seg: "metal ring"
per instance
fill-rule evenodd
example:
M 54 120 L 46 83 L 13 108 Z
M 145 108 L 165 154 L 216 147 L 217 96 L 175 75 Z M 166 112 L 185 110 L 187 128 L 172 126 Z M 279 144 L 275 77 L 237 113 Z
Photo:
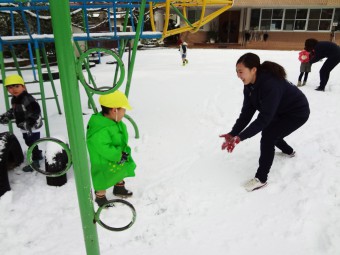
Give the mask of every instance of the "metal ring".
M 31 168 L 38 172 L 50 177 L 57 177 L 62 175 L 68 171 L 72 164 L 71 152 L 67 144 L 62 141 L 55 138 L 42 138 L 36 141 L 28 148 L 27 155 L 28 164 L 29 164 Z M 32 166 L 33 161 L 32 158 L 32 154 L 34 147 L 43 142 L 48 142 L 46 141 L 53 142 L 54 142 L 61 146 L 66 152 L 68 159 L 67 165 L 66 166 L 64 170 L 57 172 L 47 172 L 39 168 L 36 168 L 33 164 Z
M 96 213 L 95 212 L 95 217 L 94 221 L 104 228 L 111 231 L 121 231 L 125 230 L 129 228 L 135 223 L 136 217 L 136 211 L 132 204 L 122 199 L 112 199 L 114 200 L 110 200 L 103 205 L 99 207 Z M 112 227 L 105 224 L 100 218 L 100 214 L 103 209 L 112 207 L 113 209 L 115 205 L 115 203 L 121 203 L 128 206 L 131 209 L 132 213 L 132 219 L 130 222 L 130 223 L 123 227 Z
M 119 56 L 113 51 L 108 49 L 100 48 L 92 48 L 83 53 L 79 58 L 77 64 L 77 69 L 78 77 L 80 81 L 86 89 L 89 89 L 92 93 L 97 94 L 108 94 L 113 92 L 119 88 L 122 84 L 124 80 L 125 76 L 125 69 L 124 64 Z M 120 71 L 120 75 L 119 79 L 115 85 L 111 88 L 107 90 L 99 90 L 101 89 L 91 87 L 86 81 L 84 75 L 82 71 L 82 65 L 86 57 L 87 58 L 92 52 L 104 52 L 113 57 L 117 62 Z

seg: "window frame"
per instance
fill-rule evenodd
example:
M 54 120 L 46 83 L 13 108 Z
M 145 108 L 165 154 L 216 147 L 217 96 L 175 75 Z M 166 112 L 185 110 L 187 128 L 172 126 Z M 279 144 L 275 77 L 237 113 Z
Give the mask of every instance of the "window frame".
M 284 32 L 331 32 L 333 28 L 336 31 L 340 31 L 340 8 L 335 8 L 328 7 L 324 8 L 252 8 L 250 18 L 250 30 L 259 31 Z M 294 18 L 292 18 L 292 13 L 290 13 L 288 18 L 286 18 L 286 14 L 291 10 L 295 10 Z M 274 16 L 275 12 L 280 14 L 277 17 Z M 333 26 L 334 23 L 338 23 L 336 27 Z M 254 16 L 252 15 L 254 10 Z M 317 16 L 313 16 L 314 13 Z

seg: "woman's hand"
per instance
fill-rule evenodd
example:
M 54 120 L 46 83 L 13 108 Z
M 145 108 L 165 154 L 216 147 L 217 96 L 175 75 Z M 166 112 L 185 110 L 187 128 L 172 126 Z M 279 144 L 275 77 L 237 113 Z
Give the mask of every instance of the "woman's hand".
M 224 134 L 219 136 L 225 138 L 225 142 L 222 145 L 222 150 L 228 149 L 226 150 L 230 153 L 231 153 L 237 144 L 241 141 L 239 137 L 237 136 L 235 136 L 235 137 L 229 134 Z

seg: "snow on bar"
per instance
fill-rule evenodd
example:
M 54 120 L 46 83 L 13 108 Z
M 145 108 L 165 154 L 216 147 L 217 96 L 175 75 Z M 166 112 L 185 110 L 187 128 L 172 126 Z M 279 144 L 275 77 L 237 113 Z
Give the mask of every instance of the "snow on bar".
M 74 33 L 72 38 L 76 41 L 91 40 L 102 39 L 100 40 L 111 39 L 117 39 L 115 40 L 122 39 L 131 39 L 135 38 L 135 32 L 107 32 L 103 33 Z M 42 41 L 54 41 L 54 35 L 52 34 L 32 34 L 30 38 L 30 35 L 10 36 L 4 36 L 0 37 L 3 42 L 8 42 L 13 43 L 16 41 L 18 42 L 35 40 Z M 159 32 L 142 32 L 141 36 L 139 37 L 142 39 L 161 38 L 163 33 Z

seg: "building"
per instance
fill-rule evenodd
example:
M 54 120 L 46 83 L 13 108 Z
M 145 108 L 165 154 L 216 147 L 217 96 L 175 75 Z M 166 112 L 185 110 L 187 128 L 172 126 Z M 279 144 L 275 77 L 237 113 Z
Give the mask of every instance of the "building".
M 319 40 L 333 41 L 340 45 L 340 0 L 277 0 L 235 0 L 232 8 L 222 14 L 216 19 L 202 27 L 200 31 L 195 34 L 187 33 L 181 35 L 185 40 L 194 45 L 200 45 L 204 44 L 209 45 L 211 35 L 216 34 L 217 38 L 215 47 L 227 47 L 261 49 L 296 50 L 303 48 L 305 39 L 310 38 L 315 38 Z M 200 15 L 200 10 L 192 9 L 188 11 L 188 18 L 193 20 Z

